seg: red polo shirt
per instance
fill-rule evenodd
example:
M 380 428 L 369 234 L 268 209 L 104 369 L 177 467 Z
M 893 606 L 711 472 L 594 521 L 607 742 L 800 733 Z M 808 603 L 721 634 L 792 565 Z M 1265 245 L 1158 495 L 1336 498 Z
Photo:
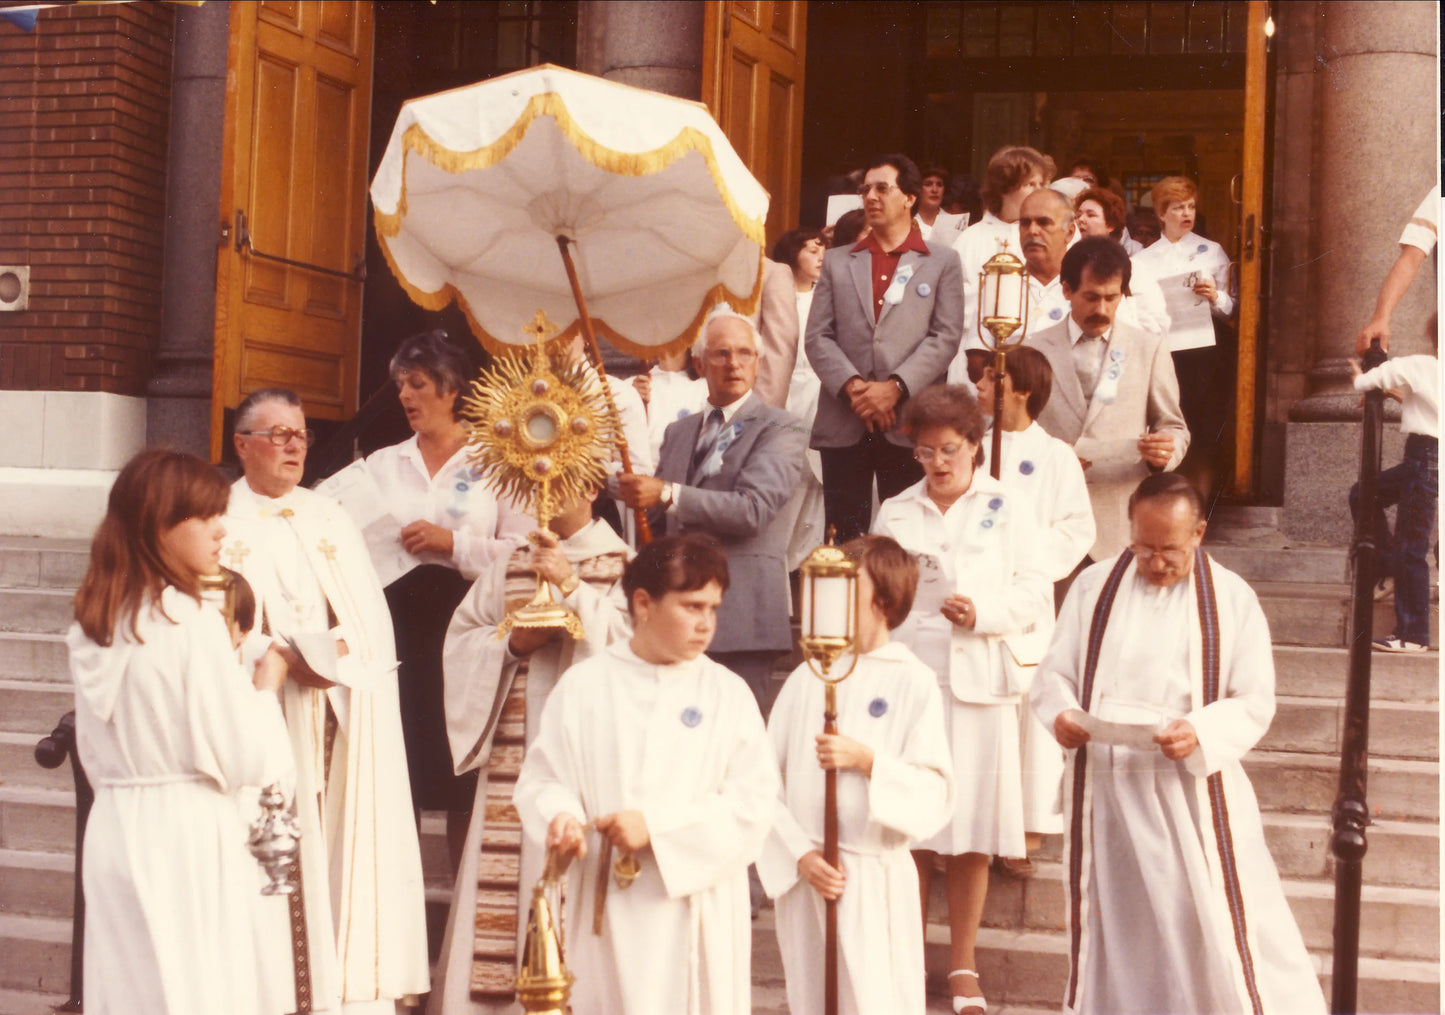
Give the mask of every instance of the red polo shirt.
M 874 318 L 876 323 L 883 306 L 883 297 L 894 276 L 902 254 L 911 251 L 928 256 L 929 250 L 915 221 L 906 239 L 893 251 L 884 251 L 875 236 L 871 233 L 853 247 L 852 252 L 867 250 L 871 255 L 871 270 Z

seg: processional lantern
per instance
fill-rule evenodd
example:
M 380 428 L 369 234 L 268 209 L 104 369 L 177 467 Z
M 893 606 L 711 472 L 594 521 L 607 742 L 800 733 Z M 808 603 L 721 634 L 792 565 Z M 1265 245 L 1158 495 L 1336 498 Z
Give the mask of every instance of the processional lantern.
M 979 312 L 977 326 L 980 341 L 995 353 L 993 386 L 994 402 L 990 470 L 993 478 L 999 478 L 1001 466 L 1001 421 L 1006 352 L 1022 343 L 1026 331 L 1029 307 L 1028 290 L 1029 277 L 1024 262 L 1006 250 L 1006 240 L 1000 239 L 998 251 L 982 267 L 979 277 Z
M 498 357 L 495 366 L 476 379 L 463 403 L 463 416 L 469 421 L 469 461 L 484 472 L 496 493 L 534 511 L 543 530 L 559 509 L 603 485 L 620 429 L 616 415 L 602 391 L 605 382 L 575 359 L 564 359 L 561 350 L 547 346 L 558 330 L 540 309 L 526 330 L 536 343 L 522 354 Z M 513 628 L 561 628 L 578 641 L 585 637 L 579 617 L 553 597 L 549 584 L 538 575 L 536 592 L 528 604 L 509 613 L 499 626 L 498 637 L 504 637 Z
M 824 682 L 824 734 L 837 734 L 836 686 L 850 675 L 857 662 L 856 640 L 858 615 L 858 565 L 841 548 L 833 545 L 831 528 L 828 543 L 814 549 L 799 567 L 802 600 L 800 650 L 811 671 Z M 836 900 L 828 900 L 825 912 L 825 1015 L 836 1015 L 838 1008 L 838 941 Z M 831 768 L 825 772 L 823 857 L 829 865 L 838 868 L 837 770 Z M 850 653 L 846 670 L 834 677 L 831 669 L 845 653 Z

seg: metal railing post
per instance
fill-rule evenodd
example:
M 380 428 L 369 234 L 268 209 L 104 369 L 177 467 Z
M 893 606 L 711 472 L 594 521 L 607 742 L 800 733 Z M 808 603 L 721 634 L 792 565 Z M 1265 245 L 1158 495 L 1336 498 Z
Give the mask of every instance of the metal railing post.
M 1358 963 L 1363 858 L 1367 850 L 1366 828 L 1371 823 L 1366 799 L 1374 600 L 1380 547 L 1376 546 L 1375 520 L 1383 422 L 1383 391 L 1376 390 L 1365 393 L 1360 464 L 1352 550 L 1353 569 L 1352 614 L 1349 637 L 1349 665 L 1338 791 L 1333 808 L 1331 849 L 1336 859 L 1331 1011 L 1340 1015 L 1353 1015 L 1357 1009 Z M 1385 355 L 1376 340 L 1362 358 L 1366 370 L 1385 362 Z
M 83 960 L 85 905 L 82 877 L 84 835 L 89 813 L 94 799 L 92 788 L 81 764 L 76 746 L 75 727 L 75 712 L 65 714 L 51 733 L 36 744 L 34 755 L 37 763 L 46 768 L 57 768 L 69 755 L 76 795 L 74 893 L 69 1000 L 54 1009 L 58 1012 L 83 1012 Z

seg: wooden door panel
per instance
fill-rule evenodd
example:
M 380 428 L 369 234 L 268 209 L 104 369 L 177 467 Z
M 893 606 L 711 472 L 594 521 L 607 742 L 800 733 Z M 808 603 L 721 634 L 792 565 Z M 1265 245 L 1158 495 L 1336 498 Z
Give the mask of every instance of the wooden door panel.
M 802 96 L 805 56 L 806 3 L 802 0 L 718 0 L 708 3 L 704 34 L 703 86 L 704 99 L 741 158 L 771 195 L 766 232 L 769 245 L 783 232 L 797 225 L 801 162 L 802 124 Z
M 216 363 L 213 402 L 212 450 L 219 455 L 224 412 L 257 387 L 277 385 L 294 388 L 305 400 L 308 416 L 342 420 L 356 411 L 362 289 L 358 281 L 327 272 L 351 273 L 360 262 L 364 238 L 367 152 L 372 64 L 372 3 L 336 0 L 302 3 L 269 0 L 262 4 L 232 4 L 221 216 L 230 226 L 230 240 L 219 252 L 217 280 Z M 282 264 L 266 255 L 299 263 Z

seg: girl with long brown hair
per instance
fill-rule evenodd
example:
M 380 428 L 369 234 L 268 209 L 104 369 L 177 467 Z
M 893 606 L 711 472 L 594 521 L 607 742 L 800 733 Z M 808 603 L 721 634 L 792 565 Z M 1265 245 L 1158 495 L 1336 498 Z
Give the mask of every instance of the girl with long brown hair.
M 261 870 L 245 850 L 246 829 L 236 801 L 239 788 L 291 781 L 292 758 L 276 692 L 286 678 L 286 662 L 271 648 L 252 668 L 242 668 L 220 612 L 200 599 L 201 578 L 217 573 L 228 484 L 209 464 L 180 451 L 146 450 L 131 460 L 118 476 L 91 549 L 90 564 L 75 600 L 76 619 L 67 636 L 76 700 L 78 750 L 96 794 L 86 833 L 82 871 L 87 907 L 83 977 L 88 1013 L 280 1012 L 283 1006 L 269 1003 L 259 960 Z

